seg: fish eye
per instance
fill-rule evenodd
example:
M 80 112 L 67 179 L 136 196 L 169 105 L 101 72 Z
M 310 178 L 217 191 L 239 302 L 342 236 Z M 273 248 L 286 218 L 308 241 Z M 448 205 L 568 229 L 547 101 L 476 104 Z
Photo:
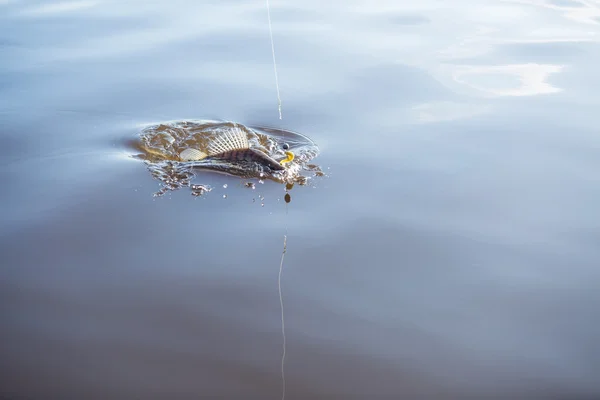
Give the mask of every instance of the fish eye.
M 284 142 L 282 146 L 283 150 L 288 150 L 289 148 L 289 144 L 285 143 Z

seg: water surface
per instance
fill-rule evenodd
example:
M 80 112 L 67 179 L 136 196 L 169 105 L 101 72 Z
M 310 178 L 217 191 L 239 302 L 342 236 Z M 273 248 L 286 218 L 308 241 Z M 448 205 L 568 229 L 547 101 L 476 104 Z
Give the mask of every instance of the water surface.
M 280 398 L 281 333 L 277 277 L 285 230 L 289 233 L 283 279 L 287 340 L 287 398 L 499 398 L 579 399 L 600 397 L 600 323 L 596 315 L 600 304 L 599 127 L 600 2 L 587 0 L 340 1 L 270 1 L 284 120 L 279 120 L 265 3 L 258 1 L 76 1 L 60 2 L 0 0 L 0 202 L 0 338 L 1 398 Z M 181 119 L 218 119 L 305 133 L 320 146 L 318 161 L 328 176 L 292 190 L 293 200 L 286 209 L 283 185 L 268 181 L 249 191 L 238 178 L 206 173 L 202 182 L 216 188 L 205 196 L 193 197 L 181 190 L 155 199 L 159 184 L 125 144 L 149 124 Z

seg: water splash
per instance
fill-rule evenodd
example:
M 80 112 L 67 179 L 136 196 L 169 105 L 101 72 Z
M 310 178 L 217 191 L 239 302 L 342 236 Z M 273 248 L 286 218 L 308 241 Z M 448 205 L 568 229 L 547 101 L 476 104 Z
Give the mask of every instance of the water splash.
M 323 176 L 320 166 L 308 163 L 319 154 L 318 146 L 308 137 L 295 132 L 263 127 L 249 127 L 232 122 L 194 120 L 170 121 L 148 126 L 141 131 L 138 138 L 131 144 L 139 153 L 132 156 L 144 161 L 152 176 L 161 183 L 161 188 L 154 196 L 161 196 L 168 192 L 187 187 L 191 189 L 192 195 L 199 196 L 212 191 L 209 185 L 192 183 L 200 173 L 214 171 L 249 179 L 254 179 L 260 184 L 266 179 L 280 183 L 305 186 L 312 177 Z M 281 171 L 274 171 L 257 162 L 225 160 L 211 157 L 197 161 L 182 161 L 178 156 L 186 149 L 192 148 L 206 152 L 211 142 L 224 133 L 234 129 L 240 129 L 246 133 L 251 148 L 261 152 L 278 161 L 286 157 L 284 147 L 293 152 L 295 156 L 293 161 L 285 164 L 285 169 Z M 254 189 L 255 185 L 245 185 Z

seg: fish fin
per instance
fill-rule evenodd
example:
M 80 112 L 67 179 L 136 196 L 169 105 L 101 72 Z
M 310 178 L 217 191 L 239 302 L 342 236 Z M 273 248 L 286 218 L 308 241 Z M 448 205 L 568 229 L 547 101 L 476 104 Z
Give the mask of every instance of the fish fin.
M 209 157 L 232 151 L 249 149 L 249 144 L 247 134 L 243 130 L 236 126 L 231 129 L 226 129 L 218 136 L 211 141 L 207 149 Z
M 187 148 L 181 152 L 179 156 L 182 161 L 198 161 L 203 159 L 209 156 L 205 153 L 197 149 L 191 148 Z

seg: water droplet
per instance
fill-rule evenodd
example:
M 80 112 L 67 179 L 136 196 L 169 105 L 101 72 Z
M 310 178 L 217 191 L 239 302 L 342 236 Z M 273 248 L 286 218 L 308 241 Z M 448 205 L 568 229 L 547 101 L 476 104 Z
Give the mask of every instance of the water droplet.
M 224 199 L 228 197 L 227 196 L 225 193 L 223 196 Z
M 229 185 L 225 184 L 224 183 L 223 188 L 227 188 L 228 186 Z
M 264 203 L 261 203 L 261 207 L 264 207 Z

